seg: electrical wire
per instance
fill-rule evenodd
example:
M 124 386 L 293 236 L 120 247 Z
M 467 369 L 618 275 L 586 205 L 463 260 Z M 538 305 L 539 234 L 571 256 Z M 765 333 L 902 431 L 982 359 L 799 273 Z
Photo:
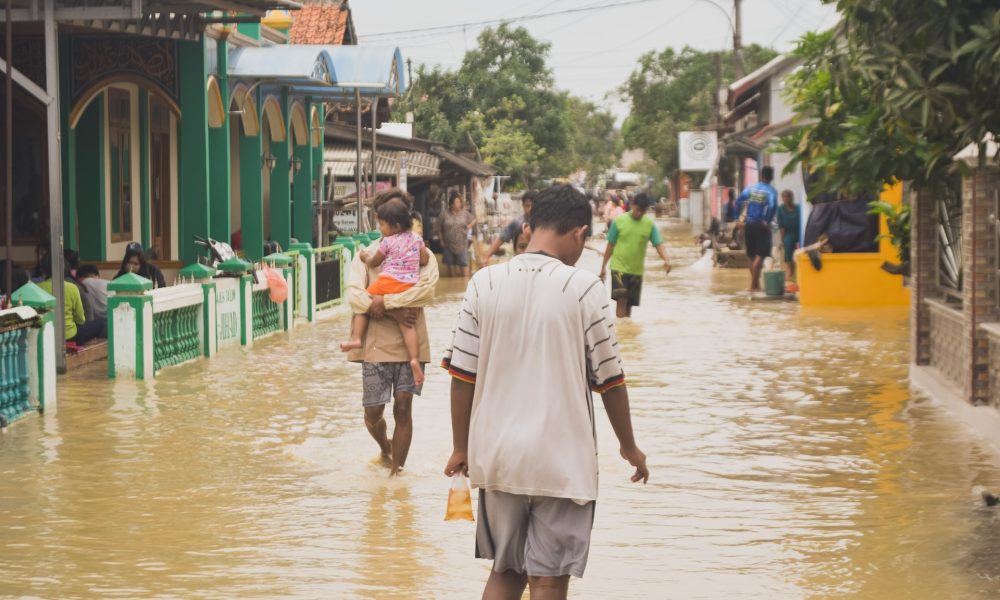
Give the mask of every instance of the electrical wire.
M 541 19 L 561 15 L 600 10 L 661 1 L 663 0 L 623 0 L 618 2 L 567 9 L 545 13 L 532 14 L 473 22 L 417 28 L 402 30 L 381 32 L 360 36 L 366 40 L 382 37 L 393 36 L 399 37 L 407 34 L 440 33 L 457 30 L 461 30 L 471 27 L 482 27 Z

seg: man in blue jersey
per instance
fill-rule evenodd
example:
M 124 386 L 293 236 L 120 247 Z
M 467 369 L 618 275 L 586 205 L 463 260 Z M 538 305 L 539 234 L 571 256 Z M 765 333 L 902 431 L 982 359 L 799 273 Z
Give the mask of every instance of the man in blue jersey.
M 764 166 L 761 170 L 761 181 L 746 188 L 737 199 L 737 210 L 745 229 L 745 240 L 751 278 L 751 292 L 761 291 L 760 280 L 764 258 L 771 256 L 772 250 L 771 224 L 777 209 L 777 191 L 771 184 L 774 175 L 773 166 Z

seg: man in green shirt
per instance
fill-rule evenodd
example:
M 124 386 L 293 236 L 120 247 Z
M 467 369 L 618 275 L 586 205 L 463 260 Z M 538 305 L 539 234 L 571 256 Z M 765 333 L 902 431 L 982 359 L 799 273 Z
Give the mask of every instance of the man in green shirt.
M 631 307 L 639 305 L 640 300 L 647 244 L 652 244 L 663 261 L 666 273 L 671 272 L 671 264 L 658 228 L 655 223 L 646 213 L 651 203 L 651 198 L 644 193 L 639 193 L 630 204 L 630 211 L 617 217 L 612 221 L 607 234 L 607 247 L 605 251 L 600 274 L 602 280 L 605 275 L 607 264 L 611 261 L 612 289 L 611 298 L 617 302 L 616 314 L 619 318 L 631 316 Z
M 80 346 L 95 338 L 105 336 L 106 319 L 98 319 L 86 320 L 82 300 L 79 289 L 75 284 L 69 281 L 65 281 L 63 290 L 64 296 L 65 334 L 66 342 L 71 342 Z M 47 292 L 52 294 L 52 283 L 51 262 L 47 256 L 42 266 L 45 279 L 38 283 L 39 287 Z

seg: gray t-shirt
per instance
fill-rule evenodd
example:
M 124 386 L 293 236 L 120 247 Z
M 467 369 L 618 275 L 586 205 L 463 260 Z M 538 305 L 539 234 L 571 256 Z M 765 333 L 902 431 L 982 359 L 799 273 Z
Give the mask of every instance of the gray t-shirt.
M 511 220 L 500 233 L 500 240 L 505 243 L 513 241 L 521 233 L 524 222 L 524 216 L 518 216 Z
M 107 290 L 109 281 L 96 277 L 88 277 L 79 283 L 84 288 L 90 302 L 93 312 L 93 318 L 106 319 L 107 315 Z

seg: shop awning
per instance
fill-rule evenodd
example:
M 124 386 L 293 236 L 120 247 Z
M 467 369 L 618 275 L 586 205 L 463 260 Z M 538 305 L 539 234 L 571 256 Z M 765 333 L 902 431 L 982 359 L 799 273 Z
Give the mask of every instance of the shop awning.
M 331 175 L 338 177 L 354 177 L 356 168 L 356 146 L 346 144 L 327 145 L 324 151 L 324 162 Z M 407 173 L 410 178 L 435 177 L 439 176 L 440 158 L 429 153 L 409 151 L 405 153 L 407 164 Z M 376 154 L 377 175 L 381 177 L 395 177 L 399 171 L 399 164 L 403 156 L 404 152 L 395 150 L 380 150 Z M 363 148 L 362 153 L 362 164 L 369 165 L 371 161 L 370 148 Z
M 399 47 L 377 46 L 343 46 L 339 45 L 327 46 L 304 45 L 295 47 L 327 52 L 332 61 L 334 76 L 332 85 L 296 85 L 293 90 L 296 94 L 307 95 L 321 101 L 340 102 L 353 102 L 358 91 L 363 98 L 379 97 L 383 98 L 401 96 L 406 90 L 404 65 Z
M 334 63 L 328 52 L 323 47 L 287 45 L 265 47 L 243 47 L 235 49 L 230 53 L 228 72 L 230 77 L 282 84 L 291 86 L 298 85 L 330 87 L 336 77 Z

